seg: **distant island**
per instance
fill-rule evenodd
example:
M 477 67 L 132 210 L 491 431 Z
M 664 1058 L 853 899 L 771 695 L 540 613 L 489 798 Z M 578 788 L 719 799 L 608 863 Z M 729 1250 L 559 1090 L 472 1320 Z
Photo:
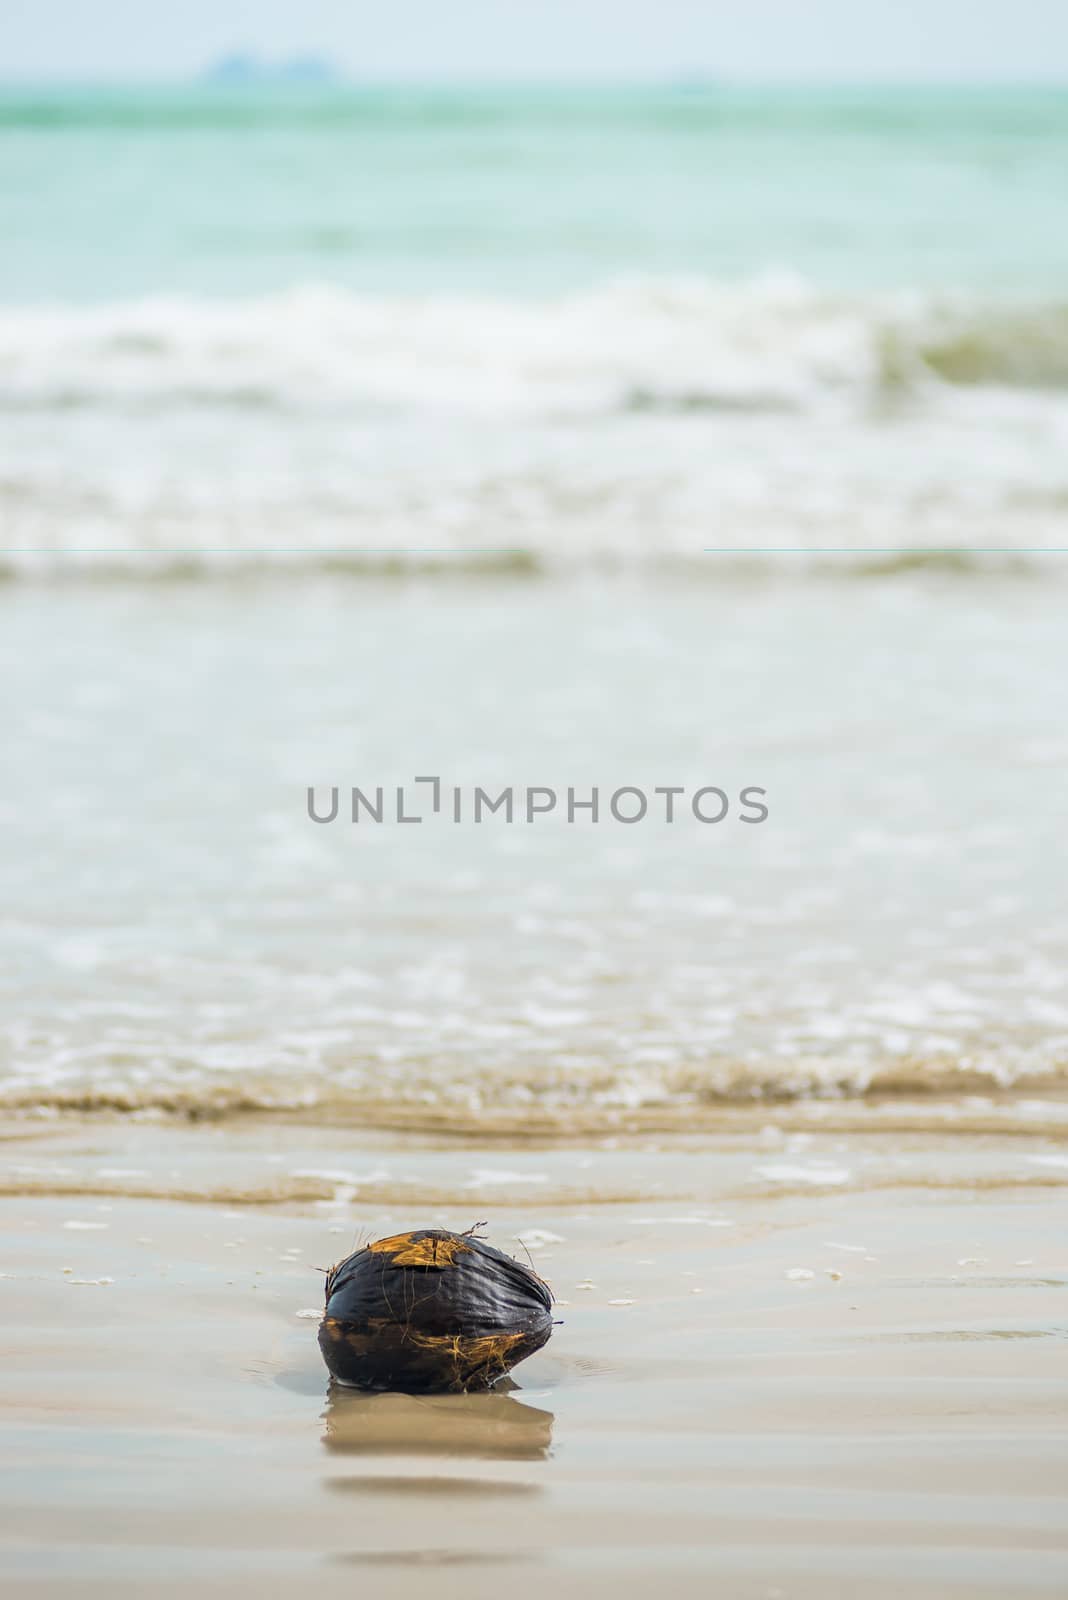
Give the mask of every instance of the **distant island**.
M 342 74 L 325 58 L 313 56 L 301 56 L 275 61 L 264 60 L 250 53 L 236 52 L 224 56 L 209 66 L 202 76 L 204 82 L 229 87 L 271 85 L 316 86 L 340 82 Z

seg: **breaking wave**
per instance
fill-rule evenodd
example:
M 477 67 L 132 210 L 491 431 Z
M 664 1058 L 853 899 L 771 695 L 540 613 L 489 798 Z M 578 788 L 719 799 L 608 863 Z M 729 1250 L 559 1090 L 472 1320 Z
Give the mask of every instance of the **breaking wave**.
M 789 275 L 733 283 L 684 278 L 626 280 L 549 300 L 364 295 L 321 285 L 256 298 L 207 300 L 158 296 L 106 306 L 8 308 L 0 314 L 0 403 L 7 408 L 178 407 L 209 405 L 238 410 L 288 409 L 473 413 L 527 412 L 587 416 L 622 410 L 790 411 L 836 401 L 866 405 L 884 396 L 930 387 L 1000 385 L 1041 390 L 1068 386 L 1068 302 L 1019 303 L 947 294 L 846 295 L 823 292 Z
M 566 1072 L 511 1070 L 497 1063 L 482 1076 L 450 1077 L 429 1063 L 413 1063 L 383 1086 L 377 1073 L 326 1076 L 312 1071 L 293 1078 L 256 1074 L 161 1074 L 154 1083 L 118 1072 L 82 1073 L 51 1080 L 41 1070 L 0 1083 L 0 1110 L 14 1116 L 125 1115 L 191 1122 L 224 1122 L 239 1118 L 268 1116 L 315 1125 L 338 1125 L 459 1136 L 519 1138 L 587 1136 L 613 1131 L 683 1133 L 720 1125 L 725 1114 L 814 1112 L 840 1126 L 866 1125 L 877 1108 L 882 1125 L 899 1113 L 905 1127 L 941 1119 L 943 1107 L 957 1125 L 964 1110 L 984 1124 L 993 1105 L 1008 1110 L 1033 1096 L 1068 1098 L 1068 1058 L 1052 1043 L 1027 1050 L 991 1052 L 990 1056 L 896 1057 L 860 1065 L 842 1060 L 815 1058 L 777 1062 L 724 1061 L 690 1068 L 568 1067 Z
M 844 569 L 875 577 L 919 566 L 972 571 L 1046 571 L 1063 551 L 1068 482 L 1068 302 L 1018 303 L 947 294 L 841 295 L 781 275 L 734 283 L 675 278 L 626 280 L 551 299 L 373 296 L 322 286 L 239 300 L 154 297 L 115 305 L 0 308 L 0 576 L 167 578 L 296 569 L 320 572 L 465 571 L 519 576 L 579 569 L 676 567 L 722 576 L 786 552 L 790 573 Z

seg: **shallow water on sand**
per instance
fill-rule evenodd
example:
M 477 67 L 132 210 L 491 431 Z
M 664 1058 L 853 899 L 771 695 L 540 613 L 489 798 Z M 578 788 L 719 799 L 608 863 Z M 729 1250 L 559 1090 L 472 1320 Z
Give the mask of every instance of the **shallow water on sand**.
M 1060 1594 L 1068 1575 L 1062 1508 L 1068 1466 L 1062 1422 L 1065 1262 L 1057 1191 L 730 1194 L 712 1200 L 720 1157 L 709 1150 L 706 1199 L 683 1210 L 650 1192 L 639 1206 L 582 1205 L 534 1184 L 520 1204 L 477 1205 L 493 1241 L 517 1251 L 521 1237 L 557 1294 L 559 1325 L 548 1347 L 515 1371 L 516 1388 L 492 1395 L 414 1399 L 331 1390 L 314 1341 L 324 1265 L 357 1243 L 417 1221 L 469 1226 L 472 1205 L 406 1211 L 351 1199 L 260 1206 L 45 1194 L 4 1200 L 5 1274 L 0 1285 L 9 1342 L 0 1383 L 10 1454 L 0 1521 L 5 1567 L 26 1594 L 106 1594 L 263 1593 L 263 1583 L 331 1582 L 356 1568 L 386 1594 L 404 1594 L 426 1568 L 445 1595 L 558 1591 L 579 1597 L 601 1581 L 634 1595 L 665 1571 L 683 1594 L 704 1594 L 712 1581 L 741 1596 L 825 1594 L 837 1588 L 928 1596 Z M 193 1173 L 207 1133 L 97 1128 L 34 1138 L 37 1160 L 122 1166 L 136 1159 Z M 352 1146 L 352 1165 L 433 1161 L 457 1194 L 486 1151 Z M 237 1164 L 300 1149 L 300 1131 L 233 1135 Z M 637 1170 L 652 1184 L 655 1157 L 635 1152 Z M 544 1149 L 507 1162 L 552 1164 Z M 665 1149 L 659 1177 L 680 1159 Z

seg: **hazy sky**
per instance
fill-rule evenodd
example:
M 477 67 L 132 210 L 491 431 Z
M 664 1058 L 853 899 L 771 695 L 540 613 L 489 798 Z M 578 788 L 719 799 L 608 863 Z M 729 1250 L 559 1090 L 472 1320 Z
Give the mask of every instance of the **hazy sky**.
M 353 76 L 380 78 L 642 78 L 704 73 L 738 78 L 955 80 L 1016 79 L 1068 80 L 1068 0 L 372 0 L 179 0 L 173 6 L 136 0 L 0 0 L 0 77 L 186 76 L 224 52 L 245 48 L 270 56 L 309 52 L 327 54 Z

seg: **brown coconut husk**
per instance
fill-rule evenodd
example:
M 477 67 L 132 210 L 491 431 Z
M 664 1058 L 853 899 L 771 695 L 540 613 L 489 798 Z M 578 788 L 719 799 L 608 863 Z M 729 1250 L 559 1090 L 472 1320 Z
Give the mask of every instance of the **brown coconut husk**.
M 443 1229 L 423 1229 L 392 1236 L 365 1246 L 328 1271 L 319 1341 L 326 1365 L 336 1379 L 361 1388 L 419 1393 L 486 1389 L 547 1342 L 552 1330 L 552 1292 L 535 1271 L 471 1233 L 457 1234 Z

